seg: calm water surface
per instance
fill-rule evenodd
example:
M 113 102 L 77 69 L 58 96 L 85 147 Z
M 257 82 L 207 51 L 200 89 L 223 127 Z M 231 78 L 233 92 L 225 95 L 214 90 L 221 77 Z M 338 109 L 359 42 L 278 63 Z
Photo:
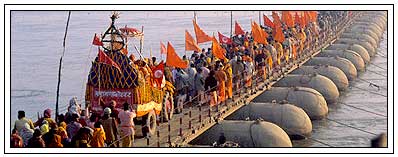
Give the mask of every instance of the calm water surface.
M 62 52 L 62 41 L 66 22 L 67 12 L 19 12 L 12 12 L 11 19 L 11 113 L 12 122 L 16 119 L 18 110 L 25 110 L 28 118 L 36 119 L 36 114 L 47 108 L 55 108 L 55 100 L 59 59 Z M 65 112 L 67 103 L 71 97 L 76 96 L 83 102 L 88 70 L 97 53 L 91 43 L 94 33 L 102 33 L 109 25 L 111 12 L 72 12 L 67 39 L 67 46 L 64 59 L 62 73 L 62 82 L 60 88 L 60 109 Z M 184 55 L 184 30 L 186 29 L 194 36 L 192 23 L 193 12 L 160 12 L 122 12 L 120 17 L 117 21 L 117 26 L 122 27 L 126 26 L 138 28 L 144 27 L 145 36 L 144 47 L 144 56 L 149 56 L 151 48 L 154 55 L 159 58 L 164 57 L 159 55 L 159 42 L 171 41 L 180 56 Z M 327 120 L 313 121 L 313 138 L 334 146 L 349 146 L 353 147 L 368 146 L 370 135 Z M 385 118 L 339 104 L 329 106 L 329 118 L 375 133 L 387 132 Z M 361 108 L 386 115 L 387 101 L 385 97 L 375 95 L 353 88 L 342 94 L 341 101 Z M 199 25 L 210 35 L 219 31 L 228 36 L 230 35 L 230 12 L 213 12 L 197 12 Z M 250 20 L 258 21 L 258 12 L 246 11 L 248 12 L 233 12 L 233 20 L 237 20 L 245 30 L 250 30 Z M 368 72 L 363 72 L 359 77 L 373 82 L 383 87 L 387 87 L 387 81 L 385 77 Z M 369 87 L 367 83 L 356 80 L 351 85 L 374 91 L 386 95 L 386 90 Z M 294 141 L 294 146 L 305 146 L 322 147 L 326 145 L 310 140 Z M 387 68 L 387 58 L 376 56 L 371 63 Z M 133 45 L 139 45 L 138 40 L 131 40 L 129 44 L 129 52 L 139 56 L 134 52 Z M 383 40 L 378 53 L 386 54 L 386 41 Z M 386 71 L 371 65 L 367 68 L 386 75 Z M 207 48 L 210 44 L 200 44 L 202 48 Z M 262 13 L 269 15 L 270 11 Z

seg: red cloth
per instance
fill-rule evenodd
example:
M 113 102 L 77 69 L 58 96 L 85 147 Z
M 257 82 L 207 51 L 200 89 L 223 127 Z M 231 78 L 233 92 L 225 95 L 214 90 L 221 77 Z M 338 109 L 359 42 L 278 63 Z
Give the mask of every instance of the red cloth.
M 97 34 L 95 34 L 93 39 L 92 44 L 98 46 L 103 46 L 103 44 L 99 37 L 98 38 Z
M 100 49 L 99 48 L 98 58 L 99 56 L 98 61 L 100 63 L 102 63 L 110 65 L 118 69 L 120 73 L 121 71 L 120 66 L 110 58 Z
M 236 20 L 235 23 L 235 35 L 244 35 L 245 33 L 241 26 L 240 25 Z
M 269 27 L 274 28 L 274 23 L 265 15 L 263 15 L 264 22 L 264 26 L 265 25 Z
M 219 32 L 218 33 L 220 43 L 225 44 L 232 44 L 232 40 L 226 36 L 225 36 Z
M 276 25 L 281 24 L 281 21 L 279 16 L 274 10 L 272 13 L 273 21 L 274 25 Z
M 162 82 L 164 74 L 164 64 L 162 60 L 158 65 L 152 68 L 153 76 L 154 76 L 154 80 L 156 84 L 156 85 L 160 90 Z

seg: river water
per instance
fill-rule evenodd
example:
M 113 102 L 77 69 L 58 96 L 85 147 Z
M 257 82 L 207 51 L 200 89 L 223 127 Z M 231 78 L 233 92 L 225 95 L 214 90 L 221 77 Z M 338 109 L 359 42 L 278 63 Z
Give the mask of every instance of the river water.
M 42 113 L 43 109 L 50 108 L 55 109 L 55 101 L 59 60 L 62 52 L 62 42 L 67 16 L 67 12 L 54 11 L 50 12 L 24 11 L 13 11 L 11 17 L 11 117 L 12 123 L 16 119 L 18 110 L 25 110 L 28 118 L 36 119 L 37 112 Z M 69 99 L 75 96 L 83 102 L 88 70 L 91 66 L 91 62 L 97 54 L 95 47 L 91 46 L 94 33 L 102 33 L 109 25 L 111 12 L 97 11 L 78 11 L 72 12 L 66 44 L 66 50 L 64 58 L 62 73 L 62 80 L 60 88 L 60 111 L 65 111 Z M 127 26 L 138 28 L 144 27 L 145 39 L 144 44 L 144 56 L 149 56 L 152 48 L 153 55 L 162 58 L 159 51 L 159 42 L 171 42 L 181 57 L 184 53 L 184 30 L 186 29 L 194 36 L 192 21 L 193 17 L 193 11 L 188 12 L 178 11 L 157 11 L 153 12 L 137 11 L 127 12 L 123 11 L 116 23 L 119 27 Z M 349 146 L 354 147 L 367 146 L 372 135 L 335 123 L 329 120 L 313 121 L 313 134 L 311 138 L 321 141 L 330 145 L 344 147 Z M 387 132 L 387 121 L 385 117 L 379 116 L 340 104 L 329 105 L 329 118 L 374 133 Z M 367 110 L 383 114 L 387 113 L 387 101 L 386 97 L 376 95 L 353 87 L 347 92 L 343 93 L 340 101 Z M 229 11 L 212 11 L 204 12 L 197 12 L 198 24 L 209 34 L 217 34 L 217 30 L 229 37 L 231 29 L 230 20 L 231 15 Z M 367 83 L 356 80 L 351 85 L 386 95 L 387 78 L 370 72 L 364 72 L 358 77 L 372 82 L 382 87 L 379 91 Z M 237 20 L 245 30 L 250 30 L 250 20 L 259 21 L 259 12 L 249 11 L 234 11 L 232 20 Z M 294 146 L 305 147 L 309 146 L 316 147 L 328 146 L 309 139 L 300 141 L 294 141 Z M 387 69 L 387 59 L 376 55 L 372 63 Z M 132 42 L 138 47 L 139 43 L 136 38 L 129 42 L 129 52 L 139 56 L 134 51 Z M 386 70 L 370 65 L 367 68 L 387 76 Z M 386 54 L 386 41 L 383 40 L 379 50 L 379 54 Z M 201 44 L 201 48 L 207 48 L 210 44 Z M 269 11 L 263 11 L 264 14 L 269 15 Z

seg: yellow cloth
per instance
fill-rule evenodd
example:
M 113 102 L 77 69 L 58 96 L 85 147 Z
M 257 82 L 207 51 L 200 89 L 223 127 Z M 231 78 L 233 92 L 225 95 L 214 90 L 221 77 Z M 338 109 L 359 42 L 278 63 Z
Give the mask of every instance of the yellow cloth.
M 275 47 L 277 51 L 277 64 L 280 65 L 281 63 L 281 58 L 283 55 L 283 49 L 282 45 L 278 42 L 276 42 L 275 45 Z
M 94 131 L 92 139 L 90 142 L 91 147 L 104 147 L 105 142 L 106 138 L 104 130 L 101 128 L 95 128 Z
M 219 96 L 219 102 L 221 102 L 225 100 L 226 93 L 225 90 L 226 89 L 225 82 L 227 78 L 227 77 L 226 73 L 222 70 L 218 70 L 215 72 L 215 76 L 219 84 L 218 86 Z
M 227 96 L 228 98 L 232 98 L 233 93 L 232 88 L 233 82 L 232 78 L 233 80 L 232 76 L 233 77 L 231 65 L 228 62 L 224 68 L 225 72 L 227 76 L 227 79 L 225 84 L 227 89 L 226 88 Z
M 34 129 L 34 125 L 32 121 L 32 120 L 29 119 L 24 117 L 24 118 L 19 119 L 15 121 L 14 128 L 15 128 L 19 131 L 23 129 L 22 128 L 25 126 L 26 122 L 28 125 L 29 123 L 30 129 Z

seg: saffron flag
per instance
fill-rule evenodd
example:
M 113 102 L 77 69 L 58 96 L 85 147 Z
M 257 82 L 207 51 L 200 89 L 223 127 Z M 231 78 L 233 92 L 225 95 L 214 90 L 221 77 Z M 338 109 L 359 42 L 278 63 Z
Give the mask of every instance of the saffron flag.
M 184 69 L 188 67 L 188 64 L 177 55 L 174 48 L 173 47 L 170 42 L 168 42 L 167 49 L 166 66 L 174 67 L 178 68 L 182 68 Z
M 127 27 L 127 25 L 123 28 L 118 29 L 123 33 L 123 35 L 130 37 L 140 37 L 144 35 L 142 31 L 141 33 L 138 29 L 135 28 Z
M 194 19 L 193 21 L 194 29 L 197 41 L 197 43 L 202 43 L 207 42 L 212 40 L 211 37 L 206 34 L 198 25 Z
M 304 17 L 305 21 L 305 26 L 309 24 L 310 21 L 311 23 L 311 16 L 309 12 L 308 11 L 304 11 L 304 15 L 305 19 Z
M 192 51 L 190 50 L 194 51 L 201 52 L 201 49 L 200 48 L 196 43 L 192 36 L 191 36 L 187 30 L 185 30 L 185 51 Z
M 274 28 L 274 24 L 267 16 L 263 14 L 264 25 L 270 27 L 270 28 Z
M 235 35 L 244 35 L 245 33 L 241 26 L 240 25 L 236 20 L 235 23 Z
M 153 73 L 154 80 L 156 85 L 156 87 L 161 88 L 161 86 L 164 74 L 164 64 L 162 60 L 157 66 L 153 67 L 152 71 Z
M 162 41 L 160 41 L 160 53 L 163 54 L 167 54 L 166 46 L 164 45 Z
M 310 18 L 310 22 L 316 22 L 317 21 L 317 17 L 318 13 L 317 11 L 309 11 Z
M 98 38 L 97 34 L 95 34 L 93 39 L 92 44 L 98 46 L 103 46 L 103 44 L 99 37 Z
M 300 19 L 300 24 L 301 28 L 302 28 L 306 27 L 307 23 L 306 24 L 306 20 L 307 22 L 305 14 L 303 13 Z
M 295 23 L 300 24 L 300 18 L 297 12 L 295 12 L 295 16 L 294 19 Z
M 262 30 L 260 26 L 255 22 L 252 22 L 251 26 L 252 28 L 252 35 L 254 39 L 254 41 L 256 41 L 258 43 L 266 45 L 268 44 L 267 40 L 268 36 L 268 34 Z
M 214 36 L 213 35 L 212 42 L 212 52 L 214 56 L 220 59 L 226 59 L 225 54 L 225 52 L 226 50 L 220 46 L 220 45 Z
M 101 63 L 102 63 L 113 66 L 113 67 L 117 68 L 120 73 L 121 73 L 121 71 L 120 66 L 109 57 L 100 49 L 99 48 L 98 58 L 98 62 Z
M 281 26 L 276 26 L 275 31 L 275 33 L 274 40 L 279 42 L 282 43 L 285 39 L 284 34 L 283 34 Z
M 282 24 L 281 23 L 281 22 L 278 14 L 274 11 L 272 13 L 273 21 L 274 25 Z
M 290 12 L 288 11 L 282 11 L 282 20 L 287 26 L 291 28 L 294 27 L 294 21 L 292 16 Z
M 218 33 L 220 43 L 225 44 L 232 44 L 232 41 L 229 37 L 225 36 L 219 32 Z

